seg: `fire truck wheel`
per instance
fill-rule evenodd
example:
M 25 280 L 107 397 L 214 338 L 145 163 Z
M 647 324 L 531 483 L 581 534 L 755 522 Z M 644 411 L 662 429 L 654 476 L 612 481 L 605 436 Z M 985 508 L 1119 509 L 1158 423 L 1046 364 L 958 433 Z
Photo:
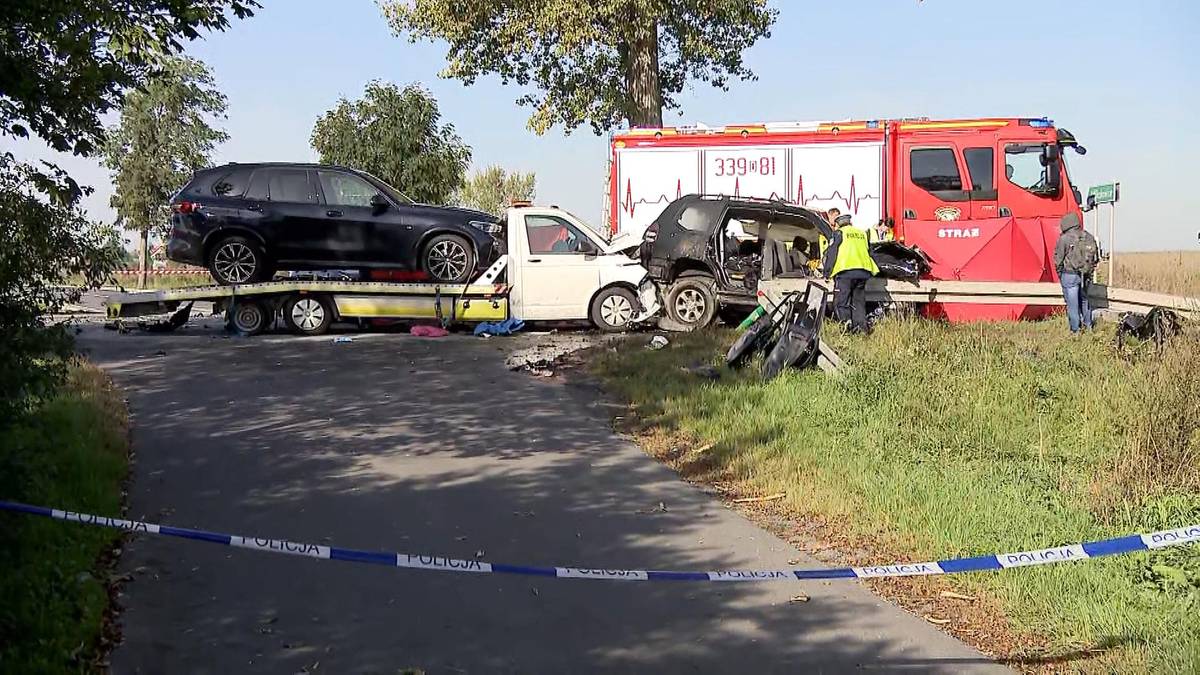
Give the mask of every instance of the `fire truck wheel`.
M 717 301 L 715 289 L 715 280 L 707 274 L 697 274 L 679 277 L 667 293 L 665 304 L 669 318 L 688 331 L 707 326 L 712 322 L 717 310 Z
M 271 321 L 271 313 L 266 304 L 260 301 L 246 300 L 236 302 L 227 311 L 226 319 L 228 328 L 243 335 L 249 336 L 258 335 L 267 329 Z
M 334 307 L 327 297 L 320 295 L 311 295 L 307 294 L 294 296 L 284 303 L 282 313 L 284 321 L 290 331 L 298 335 L 321 335 L 327 332 L 334 319 Z
M 635 294 L 626 288 L 616 286 L 603 289 L 598 293 L 592 301 L 589 313 L 592 323 L 601 330 L 607 332 L 619 332 L 627 329 L 631 321 L 638 312 L 638 304 Z

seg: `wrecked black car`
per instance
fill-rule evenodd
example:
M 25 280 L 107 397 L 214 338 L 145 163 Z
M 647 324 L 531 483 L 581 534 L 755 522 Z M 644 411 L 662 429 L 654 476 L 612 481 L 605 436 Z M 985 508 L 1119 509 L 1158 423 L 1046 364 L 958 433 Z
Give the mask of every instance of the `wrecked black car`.
M 711 322 L 720 308 L 744 307 L 748 310 L 757 304 L 756 294 L 759 279 L 819 276 L 820 236 L 831 237 L 832 229 L 823 216 L 815 211 L 787 202 L 737 197 L 694 195 L 685 196 L 669 204 L 646 230 L 640 252 L 642 263 L 663 292 L 663 303 L 669 318 L 685 328 L 701 327 Z

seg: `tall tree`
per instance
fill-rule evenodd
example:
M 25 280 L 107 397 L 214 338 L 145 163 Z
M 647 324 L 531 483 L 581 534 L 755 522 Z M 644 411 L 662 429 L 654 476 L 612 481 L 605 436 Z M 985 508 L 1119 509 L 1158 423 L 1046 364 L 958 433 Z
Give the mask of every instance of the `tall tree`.
M 85 285 L 96 285 L 106 279 L 120 258 L 120 243 L 114 228 L 89 221 L 76 205 L 45 197 L 48 179 L 57 183 L 52 190 L 70 193 L 64 173 L 39 171 L 29 166 L 16 164 L 8 154 L 0 157 L 0 263 L 0 397 L 0 431 L 24 409 L 50 394 L 62 373 L 62 357 L 70 352 L 70 337 L 63 324 L 47 325 L 44 316 L 77 298 L 78 293 L 62 284 L 69 277 L 83 278 Z M 13 468 L 5 465 L 4 453 L 0 452 L 0 473 Z
M 627 121 L 631 127 L 661 127 L 663 108 L 679 109 L 678 96 L 690 81 L 701 81 L 726 90 L 730 78 L 752 79 L 754 75 L 743 61 L 741 53 L 762 37 L 768 37 L 777 12 L 761 0 L 541 0 L 514 3 L 485 0 L 381 0 L 382 11 L 394 31 L 411 39 L 439 39 L 448 43 L 448 65 L 441 75 L 472 83 L 481 75 L 496 73 L 503 82 L 535 87 L 538 91 L 520 96 L 517 103 L 534 107 L 528 126 L 540 135 L 558 123 L 570 131 L 587 122 L 597 134 Z
M 342 98 L 335 107 L 317 120 L 311 136 L 311 143 L 323 163 L 338 164 L 366 171 L 378 177 L 417 201 L 438 204 L 446 203 L 463 184 L 471 150 L 456 133 L 452 124 L 440 124 L 441 116 L 436 98 L 419 85 L 411 84 L 402 88 L 392 83 L 373 81 L 367 85 L 362 99 L 353 101 Z
M 100 116 L 118 104 L 124 91 L 143 82 L 163 55 L 180 51 L 182 40 L 195 38 L 204 30 L 222 30 L 229 25 L 228 13 L 244 19 L 258 3 L 248 0 L 7 0 L 0 2 L 0 138 L 35 136 L 53 149 L 83 155 L 93 154 L 103 135 Z M 63 291 L 64 280 L 79 275 L 89 287 L 102 282 L 116 263 L 118 246 L 112 229 L 87 220 L 78 207 L 78 199 L 87 189 L 56 167 L 22 165 L 8 152 L 0 154 L 0 273 L 0 429 L 7 427 L 21 412 L 52 391 L 63 373 L 63 359 L 70 354 L 71 344 L 64 326 L 48 324 L 45 317 L 77 298 L 79 291 Z M 0 453 L 0 473 L 12 475 L 21 469 L 5 453 Z
M 162 56 L 182 51 L 181 39 L 196 39 L 202 30 L 224 30 L 229 24 L 228 13 L 246 19 L 259 4 L 253 0 L 24 0 L 6 0 L 0 4 L 0 134 L 24 137 L 32 133 L 56 150 L 85 155 L 93 153 L 104 133 L 99 117 L 118 105 L 125 90 L 138 86 L 155 70 Z
M 116 210 L 119 224 L 140 233 L 140 286 L 144 287 L 149 265 L 149 238 L 151 231 L 166 233 L 170 215 L 169 198 L 184 186 L 194 171 L 208 165 L 212 149 L 229 136 L 210 125 L 210 118 L 223 117 L 227 99 L 216 89 L 212 75 L 201 61 L 183 57 L 174 57 L 164 61 L 160 70 L 150 78 L 143 88 L 129 93 L 122 106 L 119 123 L 110 129 L 103 147 L 104 164 L 113 171 L 114 192 L 110 203 Z
M 486 212 L 499 215 L 511 202 L 519 200 L 533 200 L 535 192 L 535 177 L 534 173 L 508 172 L 500 166 L 492 165 L 473 173 L 457 195 L 457 201 L 463 205 Z

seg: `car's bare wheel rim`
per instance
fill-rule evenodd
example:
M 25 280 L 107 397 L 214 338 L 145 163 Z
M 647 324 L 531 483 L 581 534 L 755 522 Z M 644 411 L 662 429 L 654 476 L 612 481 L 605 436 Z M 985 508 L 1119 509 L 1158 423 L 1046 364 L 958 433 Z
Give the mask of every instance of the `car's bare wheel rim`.
M 230 282 L 239 283 L 245 282 L 252 278 L 257 269 L 257 262 L 254 252 L 245 244 L 235 241 L 223 243 L 214 254 L 214 267 L 218 274 Z
M 621 295 L 613 295 L 609 296 L 602 301 L 600 308 L 601 319 L 610 326 L 622 326 L 626 324 L 631 320 L 633 313 L 633 308 L 628 298 Z
M 321 326 L 325 319 L 325 312 L 321 303 L 314 299 L 304 297 L 293 304 L 291 312 L 291 318 L 294 325 L 304 331 L 312 331 Z
M 426 258 L 428 272 L 437 279 L 459 279 L 466 273 L 468 254 L 466 250 L 460 243 L 450 240 L 444 240 L 436 243 L 430 250 Z
M 235 312 L 234 321 L 236 327 L 240 330 L 244 332 L 252 333 L 257 331 L 265 320 L 265 317 L 260 307 L 252 303 L 238 304 Z
M 700 291 L 688 288 L 681 291 L 677 296 L 675 300 L 675 310 L 679 319 L 687 323 L 692 323 L 698 321 L 706 311 L 707 305 L 706 299 Z

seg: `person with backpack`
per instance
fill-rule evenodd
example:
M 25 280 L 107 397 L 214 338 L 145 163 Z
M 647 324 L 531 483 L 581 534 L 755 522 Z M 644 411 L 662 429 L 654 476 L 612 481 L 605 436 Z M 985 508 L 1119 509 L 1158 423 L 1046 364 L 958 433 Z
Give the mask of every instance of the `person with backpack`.
M 1097 242 L 1094 236 L 1082 229 L 1079 217 L 1076 213 L 1069 213 L 1060 218 L 1061 233 L 1055 248 L 1054 263 L 1059 276 L 1067 311 L 1068 323 L 1072 333 L 1079 333 L 1082 328 L 1093 329 L 1092 313 L 1088 301 L 1088 293 L 1094 271 L 1099 261 L 1099 251 Z

